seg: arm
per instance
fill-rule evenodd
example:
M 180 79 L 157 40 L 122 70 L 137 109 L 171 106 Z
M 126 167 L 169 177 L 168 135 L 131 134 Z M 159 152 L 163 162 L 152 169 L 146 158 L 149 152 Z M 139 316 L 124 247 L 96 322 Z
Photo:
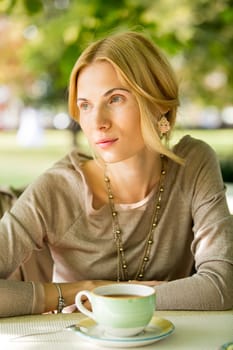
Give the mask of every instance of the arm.
M 0 317 L 19 316 L 19 315 L 40 314 L 57 310 L 59 293 L 57 289 L 53 283 L 48 283 L 44 284 L 40 283 L 5 280 L 0 280 Z M 78 292 L 82 290 L 91 290 L 101 285 L 112 283 L 111 281 L 81 281 L 74 283 L 61 283 L 59 284 L 62 291 L 62 295 L 64 298 L 66 306 L 71 305 L 75 303 L 75 297 Z
M 0 189 L 0 217 L 5 216 L 0 222 L 0 235 L 1 239 L 0 260 L 0 317 L 19 315 L 23 314 L 40 313 L 44 311 L 44 299 L 45 295 L 42 283 L 33 283 L 28 281 L 35 281 L 48 282 L 52 280 L 52 268 L 53 262 L 47 244 L 44 243 L 43 239 L 46 235 L 46 226 L 43 226 L 43 207 L 42 202 L 45 201 L 45 191 L 48 192 L 42 179 L 37 185 L 32 187 L 27 193 L 22 195 L 23 199 L 16 201 L 18 195 L 22 193 L 15 193 L 9 189 Z M 41 192 L 41 197 L 37 195 Z M 12 206 L 15 202 L 15 207 Z M 47 209 L 45 206 L 45 213 Z
M 188 155 L 182 179 L 182 188 L 185 199 L 192 212 L 193 226 L 193 240 L 190 248 L 194 257 L 196 273 L 189 277 L 173 281 L 155 287 L 157 294 L 157 305 L 159 309 L 223 310 L 233 308 L 233 218 L 229 213 L 226 202 L 224 185 L 222 179 L 220 168 L 214 152 L 209 146 L 203 143 L 196 143 L 192 149 L 193 153 Z
M 193 276 L 182 279 L 169 282 L 165 284 L 161 284 L 155 287 L 157 298 L 157 310 L 223 310 L 232 309 L 233 305 L 233 297 L 232 293 L 233 287 L 232 283 L 233 277 L 232 272 L 226 272 L 230 270 L 228 264 L 221 263 L 217 263 L 217 269 L 212 269 L 212 261 L 210 265 L 206 264 Z
M 62 183 L 62 179 L 56 177 L 56 189 L 54 183 L 47 184 L 47 178 L 38 181 L 36 185 L 30 186 L 13 208 L 8 212 L 0 223 L 1 240 L 0 261 L 0 293 L 0 317 L 4 317 L 29 314 L 38 314 L 55 310 L 57 309 L 58 301 L 58 292 L 53 283 L 27 282 L 7 280 L 15 269 L 29 256 L 34 249 L 41 249 L 44 237 L 50 239 L 54 244 L 61 239 L 62 233 L 66 232 L 66 225 L 69 226 L 69 222 L 64 223 L 65 211 L 69 210 L 70 215 L 76 215 L 77 210 L 70 211 L 70 208 L 75 208 L 72 201 L 76 201 L 76 197 L 69 198 L 70 207 L 66 210 L 67 200 L 60 200 L 61 193 L 60 188 L 68 188 Z M 82 281 L 75 283 L 64 283 L 60 284 L 66 305 L 74 304 L 75 296 L 78 291 L 85 289 L 91 289 L 96 286 L 108 283 L 108 281 Z M 63 212 L 62 222 L 59 222 L 57 215 L 53 214 L 58 212 Z M 34 276 L 30 275 L 31 279 L 35 282 Z M 55 208 L 50 204 L 55 202 Z M 55 193 L 56 198 L 51 197 Z
M 75 297 L 78 292 L 84 290 L 88 290 L 90 291 L 97 287 L 108 284 L 117 283 L 113 281 L 89 280 L 90 281 L 85 280 L 87 281 L 81 281 L 73 283 L 59 283 L 65 303 L 66 306 L 73 305 L 75 302 Z M 45 304 L 44 308 L 44 312 L 47 312 L 52 310 L 56 310 L 58 305 L 58 293 L 57 289 L 54 284 L 49 283 L 51 284 L 44 284 Z

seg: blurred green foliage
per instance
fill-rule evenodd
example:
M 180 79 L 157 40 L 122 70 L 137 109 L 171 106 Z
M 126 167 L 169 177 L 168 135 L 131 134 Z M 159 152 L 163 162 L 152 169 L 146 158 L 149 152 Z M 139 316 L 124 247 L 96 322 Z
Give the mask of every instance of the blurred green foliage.
M 73 65 L 83 48 L 90 42 L 109 33 L 127 30 L 135 30 L 144 31 L 149 36 L 169 55 L 181 81 L 181 91 L 184 99 L 198 101 L 204 104 L 214 104 L 221 107 L 232 103 L 233 93 L 233 50 L 233 0 L 222 0 L 218 1 L 208 0 L 166 0 L 160 1 L 140 0 L 25 0 L 0 0 L 0 10 L 3 16 L 10 16 L 11 20 L 22 23 L 25 39 L 24 45 L 20 50 L 20 59 L 25 71 L 25 78 L 19 82 L 13 81 L 18 87 L 18 92 L 26 102 L 34 103 L 66 103 L 69 76 Z M 30 95 L 28 85 L 35 81 L 47 88 L 35 98 Z M 211 81 L 215 76 L 215 86 Z

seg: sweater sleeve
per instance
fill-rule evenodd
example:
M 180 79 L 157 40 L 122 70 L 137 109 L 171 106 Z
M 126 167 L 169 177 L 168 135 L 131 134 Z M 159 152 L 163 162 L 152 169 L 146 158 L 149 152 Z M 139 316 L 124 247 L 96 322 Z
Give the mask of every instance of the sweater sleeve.
M 157 309 L 218 310 L 230 309 L 233 308 L 233 218 L 230 214 L 226 203 L 225 190 L 218 161 L 214 151 L 205 143 L 198 141 L 192 148 L 192 154 L 189 154 L 184 170 L 183 183 L 183 189 L 192 214 L 193 228 L 193 239 L 190 248 L 195 260 L 195 274 L 189 277 L 176 280 L 155 287 L 157 294 Z
M 0 317 L 18 316 L 22 315 L 31 314 L 41 314 L 44 310 L 44 289 L 41 283 L 14 281 L 10 280 L 6 280 L 0 279 Z
M 45 243 L 51 246 L 56 246 L 61 240 L 78 215 L 77 202 L 77 197 L 70 194 L 78 192 L 77 172 L 68 166 L 55 166 L 39 177 L 33 184 L 29 185 L 20 197 L 15 203 L 13 207 L 6 212 L 0 221 L 0 236 L 1 240 L 0 259 L 0 317 L 16 315 L 39 313 L 44 312 L 44 296 L 43 285 L 39 283 L 16 281 L 9 279 L 19 266 L 23 263 L 28 263 L 32 253 L 36 252 L 40 253 L 44 249 Z M 51 257 L 46 255 L 49 265 L 46 270 L 52 273 L 51 268 Z M 26 277 L 28 280 L 33 278 L 32 274 Z
M 225 310 L 233 308 L 233 276 L 232 269 L 228 263 L 220 262 L 211 262 L 203 265 L 203 266 L 198 272 L 192 276 L 162 284 L 155 287 L 156 293 L 156 310 Z

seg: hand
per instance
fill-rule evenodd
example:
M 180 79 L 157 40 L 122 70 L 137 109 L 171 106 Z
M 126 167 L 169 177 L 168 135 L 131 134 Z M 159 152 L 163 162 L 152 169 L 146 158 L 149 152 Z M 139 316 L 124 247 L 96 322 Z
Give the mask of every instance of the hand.
M 71 308 L 72 309 L 75 302 L 75 297 L 78 292 L 84 290 L 88 290 L 90 291 L 96 287 L 108 284 L 116 283 L 115 281 L 93 280 L 86 280 L 82 281 L 78 281 L 73 283 L 59 283 L 60 287 L 62 291 L 62 294 L 65 300 L 65 304 Z M 42 286 L 44 286 L 44 292 L 45 298 L 44 303 L 45 305 L 43 313 L 46 313 L 51 311 L 56 310 L 57 306 L 58 296 L 57 288 L 55 287 L 53 283 L 46 283 Z
M 116 283 L 116 281 L 94 280 L 90 280 L 92 281 L 84 281 L 84 284 L 85 288 L 82 288 L 90 291 L 97 287 L 105 285 L 110 284 Z M 82 296 L 82 304 L 90 311 L 92 311 L 91 305 L 88 299 L 84 296 Z

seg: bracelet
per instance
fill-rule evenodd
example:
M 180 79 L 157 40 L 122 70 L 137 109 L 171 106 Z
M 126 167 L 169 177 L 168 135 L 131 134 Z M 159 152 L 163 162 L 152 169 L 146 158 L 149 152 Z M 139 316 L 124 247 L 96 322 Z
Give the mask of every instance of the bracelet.
M 57 289 L 59 295 L 58 300 L 57 312 L 60 313 L 61 313 L 64 307 L 66 306 L 65 303 L 64 297 L 62 296 L 62 292 L 61 288 L 59 284 L 56 283 L 54 284 Z

